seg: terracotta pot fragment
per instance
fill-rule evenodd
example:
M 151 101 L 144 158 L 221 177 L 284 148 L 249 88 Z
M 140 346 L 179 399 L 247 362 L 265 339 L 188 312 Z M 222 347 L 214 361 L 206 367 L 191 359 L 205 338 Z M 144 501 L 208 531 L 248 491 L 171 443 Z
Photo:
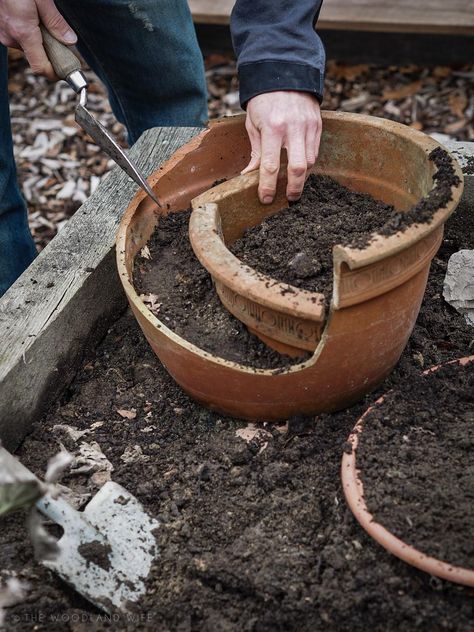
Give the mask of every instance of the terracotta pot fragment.
M 209 189 L 216 180 L 235 178 L 247 164 L 250 148 L 242 116 L 219 121 L 182 148 L 150 178 L 150 183 L 158 191 L 166 211 L 158 211 L 139 191 L 122 218 L 117 238 L 117 263 L 120 277 L 132 309 L 151 346 L 174 379 L 195 399 L 210 408 L 237 417 L 254 420 L 281 420 L 296 414 L 312 414 L 341 409 L 353 403 L 383 380 L 398 360 L 414 325 L 424 291 L 431 258 L 442 237 L 442 224 L 455 207 L 462 191 L 462 184 L 453 189 L 454 200 L 437 213 L 427 233 L 411 233 L 414 252 L 406 257 L 402 238 L 398 234 L 373 244 L 368 252 L 343 250 L 334 253 L 338 289 L 329 308 L 318 302 L 312 303 L 310 326 L 322 328 L 313 336 L 316 346 L 310 359 L 281 370 L 254 369 L 211 355 L 177 335 L 153 315 L 137 294 L 132 283 L 134 258 L 149 239 L 158 221 L 160 212 L 178 212 L 189 207 L 191 200 Z M 324 131 L 319 162 L 321 170 L 357 190 L 367 191 L 400 208 L 409 208 L 432 186 L 432 170 L 420 171 L 418 164 L 427 164 L 427 154 L 437 143 L 421 134 L 398 124 L 365 116 L 331 112 L 323 114 Z M 238 188 L 251 197 L 257 176 L 251 173 Z M 413 133 L 417 138 L 411 162 L 404 157 L 412 142 Z M 208 202 L 223 192 L 218 185 L 209 194 Z M 291 339 L 277 343 L 300 351 Z M 298 309 L 308 305 L 300 291 Z M 348 133 L 353 140 L 351 152 L 345 145 Z M 275 211 L 285 203 L 280 194 Z M 393 145 L 390 161 L 385 150 Z M 395 178 L 393 160 L 398 165 Z M 229 230 L 223 220 L 223 233 Z M 230 182 L 224 191 L 231 191 Z
M 364 427 L 364 421 L 374 407 L 370 406 L 364 414 L 358 421 L 348 439 L 352 449 L 350 454 L 344 453 L 341 466 L 341 478 L 346 500 L 353 514 L 360 524 L 369 535 L 389 552 L 411 565 L 430 574 L 452 582 L 474 587 L 474 570 L 455 566 L 449 563 L 427 555 L 398 538 L 382 525 L 378 523 L 368 509 L 364 497 L 364 489 L 356 462 L 359 439 Z M 444 364 L 458 363 L 464 366 L 474 361 L 474 355 L 453 361 Z M 426 374 L 437 370 L 445 365 L 436 365 L 422 373 Z M 381 404 L 386 396 L 382 396 L 374 404 Z

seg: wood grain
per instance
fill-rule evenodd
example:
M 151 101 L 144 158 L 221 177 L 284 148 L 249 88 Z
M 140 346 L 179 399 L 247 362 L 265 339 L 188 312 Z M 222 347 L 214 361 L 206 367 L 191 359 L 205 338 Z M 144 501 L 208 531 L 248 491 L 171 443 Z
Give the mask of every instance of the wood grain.
M 125 306 L 125 297 L 116 272 L 114 251 L 115 235 L 122 215 L 138 187 L 120 169 L 115 168 L 97 190 L 42 252 L 29 268 L 8 291 L 0 301 L 0 438 L 7 448 L 15 449 L 46 406 L 67 386 L 87 345 L 105 331 L 112 317 Z M 177 149 L 200 131 L 196 128 L 159 128 L 147 131 L 133 147 L 132 154 L 147 175 L 153 171 Z
M 474 35 L 474 17 L 473 0 L 354 0 L 324 0 L 317 29 L 330 29 L 392 32 L 409 32 Z M 228 24 L 231 11 L 236 0 L 188 0 L 195 23 L 218 24 Z

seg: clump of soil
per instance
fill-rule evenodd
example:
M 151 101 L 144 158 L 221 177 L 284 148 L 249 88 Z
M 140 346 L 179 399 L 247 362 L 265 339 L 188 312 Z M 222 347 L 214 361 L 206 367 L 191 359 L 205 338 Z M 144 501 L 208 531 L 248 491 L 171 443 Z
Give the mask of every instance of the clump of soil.
M 369 195 L 354 192 L 326 176 L 312 174 L 307 180 L 301 199 L 280 212 L 264 220 L 261 224 L 246 231 L 243 237 L 230 246 L 231 251 L 243 262 L 252 268 L 277 280 L 309 291 L 323 293 L 328 300 L 332 296 L 333 268 L 332 248 L 336 244 L 362 249 L 368 246 L 376 233 L 387 236 L 404 230 L 414 223 L 424 223 L 430 221 L 435 211 L 445 206 L 452 198 L 451 187 L 459 183 L 449 154 L 440 148 L 431 151 L 430 158 L 438 168 L 434 176 L 435 186 L 425 198 L 407 212 L 397 212 L 393 206 L 376 200 Z
M 474 539 L 471 534 L 474 521 L 474 468 L 472 456 L 474 449 L 474 361 L 463 368 L 456 364 L 448 365 L 435 372 L 414 377 L 388 394 L 382 404 L 377 405 L 364 420 L 364 430 L 360 436 L 357 454 L 357 463 L 364 487 L 364 494 L 368 508 L 376 520 L 398 537 L 426 554 L 456 565 L 474 569 Z
M 249 332 L 246 327 L 223 307 L 216 293 L 211 277 L 195 257 L 188 237 L 188 225 L 191 210 L 168 214 L 161 219 L 148 244 L 149 254 L 136 256 L 134 272 L 134 287 L 142 294 L 152 312 L 172 330 L 200 348 L 222 358 L 257 368 L 278 369 L 300 362 L 310 354 L 294 359 L 274 351 Z
M 110 545 L 102 543 L 98 541 L 91 541 L 93 542 L 84 543 L 78 546 L 78 551 L 83 558 L 88 562 L 96 565 L 107 571 L 110 569 L 111 564 L 109 556 L 112 552 Z

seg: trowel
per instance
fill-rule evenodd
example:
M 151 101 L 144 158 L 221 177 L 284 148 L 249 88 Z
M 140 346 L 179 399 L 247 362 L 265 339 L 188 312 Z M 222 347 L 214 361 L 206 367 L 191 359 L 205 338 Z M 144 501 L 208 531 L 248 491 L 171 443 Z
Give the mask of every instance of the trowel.
M 41 26 L 44 48 L 56 74 L 59 78 L 65 80 L 79 96 L 75 111 L 75 120 L 91 137 L 103 151 L 133 179 L 138 185 L 142 187 L 158 206 L 161 206 L 159 200 L 136 164 L 118 144 L 104 126 L 92 116 L 87 107 L 87 90 L 88 84 L 85 76 L 81 69 L 81 63 L 72 50 L 54 38 L 45 27 Z
M 120 485 L 108 480 L 81 511 L 77 511 L 60 496 L 54 497 L 48 493 L 36 502 L 37 509 L 45 516 L 62 527 L 63 533 L 57 542 L 58 553 L 48 559 L 42 559 L 41 563 L 58 574 L 79 593 L 100 609 L 111 614 L 116 609 L 131 613 L 146 590 L 146 580 L 158 553 L 154 534 L 160 523 L 149 516 L 136 498 Z M 0 471 L 4 480 L 10 475 L 13 494 L 21 481 L 26 485 L 29 481 L 41 484 L 32 472 L 0 445 Z

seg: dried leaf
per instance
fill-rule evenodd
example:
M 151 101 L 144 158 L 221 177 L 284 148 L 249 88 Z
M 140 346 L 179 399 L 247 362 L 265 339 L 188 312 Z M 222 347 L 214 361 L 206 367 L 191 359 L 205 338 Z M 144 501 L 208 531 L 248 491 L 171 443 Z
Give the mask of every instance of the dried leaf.
M 339 64 L 329 59 L 328 66 L 328 71 L 338 79 L 343 79 L 349 81 L 353 81 L 357 78 L 369 71 L 369 66 L 365 64 L 353 65 L 349 65 Z
M 419 91 L 422 85 L 421 80 L 402 86 L 397 89 L 389 90 L 391 89 L 385 89 L 382 94 L 382 98 L 385 100 L 397 100 L 402 99 L 415 94 Z
M 139 445 L 135 445 L 127 447 L 123 454 L 120 457 L 123 462 L 128 463 L 138 462 L 141 461 L 146 462 L 150 460 L 150 456 L 143 454 L 142 449 Z
M 26 597 L 29 586 L 26 582 L 22 582 L 15 577 L 12 577 L 7 579 L 4 587 L 0 587 L 0 628 L 4 627 L 5 619 L 5 608 L 7 608 L 22 602 Z
M 152 258 L 148 245 L 146 245 L 141 249 L 140 253 L 141 257 L 146 259 L 151 260 Z
M 467 94 L 463 93 L 454 93 L 449 95 L 448 102 L 451 110 L 454 116 L 458 118 L 464 118 L 464 112 L 468 104 Z
M 260 441 L 265 440 L 271 438 L 271 433 L 259 426 L 253 423 L 249 423 L 246 427 L 237 429 L 235 433 L 236 436 L 242 439 L 247 443 L 250 443 L 254 441 Z
M 451 135 L 455 134 L 466 127 L 467 123 L 466 119 L 463 119 L 456 121 L 445 126 L 443 131 L 447 134 Z
M 147 305 L 151 311 L 158 312 L 159 312 L 159 307 L 160 309 L 162 303 L 158 301 L 158 296 L 154 294 L 150 293 L 151 294 L 142 294 L 139 296 L 145 305 Z
M 117 413 L 123 418 L 130 419 L 135 419 L 137 415 L 136 409 L 132 408 L 131 410 L 123 409 L 117 409 Z
M 112 472 L 114 468 L 112 464 L 103 453 L 98 443 L 94 442 L 89 443 L 83 442 L 80 446 L 77 454 L 75 454 L 75 461 L 71 471 L 72 474 L 85 474 L 102 471 Z
M 90 433 L 90 429 L 80 430 L 71 426 L 64 424 L 58 424 L 53 426 L 53 432 L 58 432 L 58 431 L 66 433 L 73 441 L 77 441 L 80 438 L 86 434 Z
M 433 71 L 433 75 L 437 78 L 444 78 L 449 77 L 449 76 L 452 72 L 451 68 L 444 66 L 436 66 Z

